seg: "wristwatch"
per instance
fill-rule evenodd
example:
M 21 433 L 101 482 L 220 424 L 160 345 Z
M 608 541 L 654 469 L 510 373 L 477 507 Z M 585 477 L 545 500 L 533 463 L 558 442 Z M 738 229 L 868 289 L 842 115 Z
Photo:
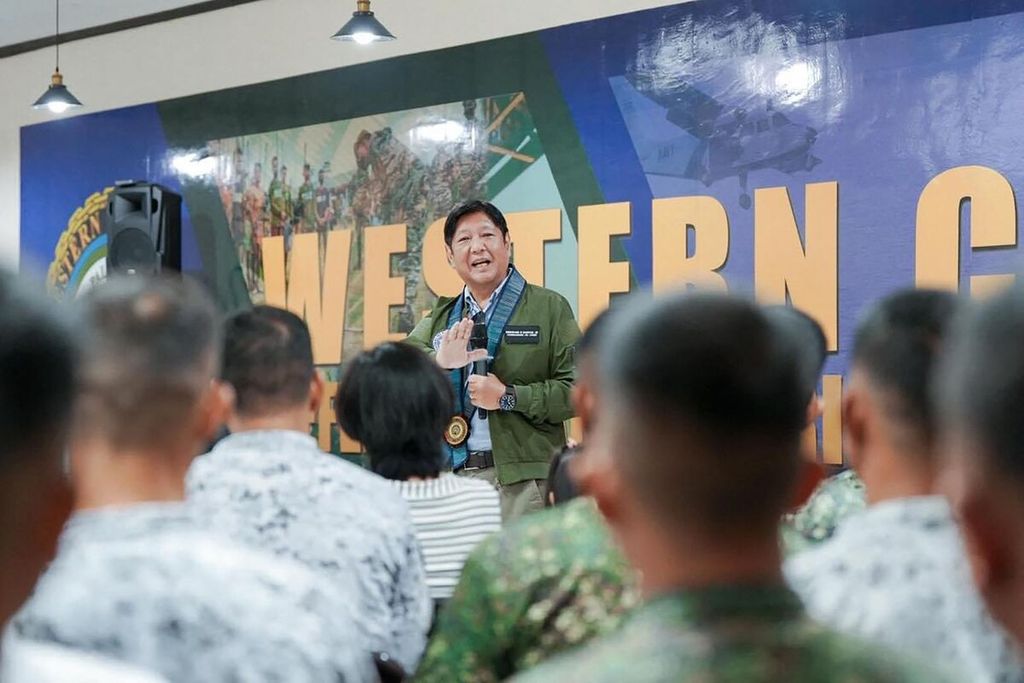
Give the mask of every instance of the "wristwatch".
M 511 411 L 515 409 L 517 402 L 517 398 L 514 386 L 508 385 L 505 392 L 499 399 L 499 408 L 503 411 Z

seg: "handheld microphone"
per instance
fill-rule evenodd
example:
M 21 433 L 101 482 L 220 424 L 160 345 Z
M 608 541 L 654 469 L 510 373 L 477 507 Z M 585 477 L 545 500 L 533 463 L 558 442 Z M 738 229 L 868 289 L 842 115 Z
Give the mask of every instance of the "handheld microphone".
M 487 349 L 488 345 L 488 339 L 487 326 L 486 322 L 474 319 L 474 323 L 469 342 L 471 350 Z M 484 359 L 473 361 L 472 374 L 486 376 L 488 373 L 488 361 Z M 477 408 L 477 413 L 482 421 L 487 419 L 487 410 L 481 408 Z

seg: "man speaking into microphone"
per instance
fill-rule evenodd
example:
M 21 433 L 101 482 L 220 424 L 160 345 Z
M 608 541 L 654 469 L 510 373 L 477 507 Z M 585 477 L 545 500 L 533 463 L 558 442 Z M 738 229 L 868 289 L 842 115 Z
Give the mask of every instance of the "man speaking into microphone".
M 466 285 L 459 297 L 441 297 L 428 317 L 419 323 L 406 341 L 430 353 L 449 374 L 456 400 L 456 410 L 445 433 L 450 466 L 457 474 L 485 479 L 499 489 L 503 516 L 506 520 L 543 506 L 542 480 L 546 478 L 551 456 L 565 444 L 565 421 L 572 417 L 570 391 L 574 376 L 574 347 L 580 331 L 567 300 L 556 292 L 528 283 L 510 262 L 511 245 L 505 216 L 490 202 L 470 201 L 455 208 L 447 217 L 444 229 L 447 259 Z

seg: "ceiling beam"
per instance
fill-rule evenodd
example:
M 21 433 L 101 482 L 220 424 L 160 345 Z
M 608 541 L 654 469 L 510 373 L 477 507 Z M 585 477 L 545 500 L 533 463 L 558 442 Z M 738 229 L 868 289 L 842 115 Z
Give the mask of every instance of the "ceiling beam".
M 168 10 L 85 28 L 61 34 L 61 45 L 72 42 L 173 20 L 185 17 L 247 4 L 258 0 L 207 0 Z M 0 59 L 56 45 L 56 37 L 51 35 L 21 42 L 0 46 Z

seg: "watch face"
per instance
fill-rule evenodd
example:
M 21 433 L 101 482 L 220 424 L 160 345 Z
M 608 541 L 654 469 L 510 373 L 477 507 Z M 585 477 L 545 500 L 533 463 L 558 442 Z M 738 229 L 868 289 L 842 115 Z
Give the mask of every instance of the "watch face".
M 499 407 L 503 410 L 508 411 L 513 410 L 516 404 L 516 398 L 514 394 L 506 393 L 500 398 L 499 403 Z

